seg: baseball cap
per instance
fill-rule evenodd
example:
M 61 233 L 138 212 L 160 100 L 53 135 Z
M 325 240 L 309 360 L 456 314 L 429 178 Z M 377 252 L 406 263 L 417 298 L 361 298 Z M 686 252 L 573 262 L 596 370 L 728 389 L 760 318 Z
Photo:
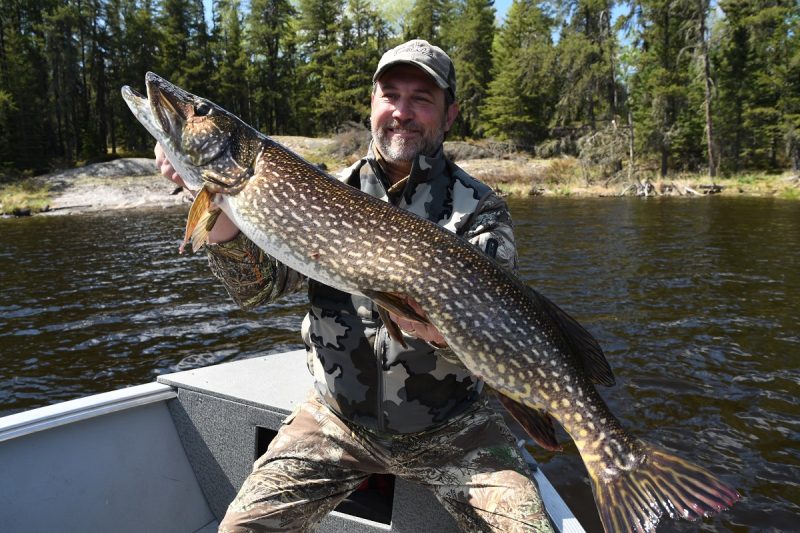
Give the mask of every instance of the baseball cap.
M 455 98 L 456 86 L 455 68 L 449 56 L 440 48 L 420 39 L 414 39 L 406 42 L 386 52 L 382 57 L 373 78 L 374 83 L 389 68 L 397 64 L 410 64 L 420 68 L 430 75 L 438 86 L 447 91 Z

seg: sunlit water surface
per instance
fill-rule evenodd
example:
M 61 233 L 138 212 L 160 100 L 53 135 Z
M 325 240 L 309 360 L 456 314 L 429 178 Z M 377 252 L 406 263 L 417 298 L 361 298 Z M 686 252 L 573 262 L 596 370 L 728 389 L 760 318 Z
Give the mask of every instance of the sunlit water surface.
M 701 525 L 666 521 L 659 530 L 795 531 L 800 508 L 800 297 L 800 204 L 768 199 L 539 199 L 511 200 L 520 257 L 520 276 L 573 314 L 600 340 L 617 377 L 617 386 L 601 391 L 614 412 L 635 435 L 704 465 L 736 487 L 744 498 L 733 509 Z M 152 380 L 159 374 L 302 347 L 298 333 L 306 298 L 302 293 L 254 312 L 239 311 L 209 274 L 204 254 L 181 256 L 177 251 L 185 210 L 173 209 L 93 215 L 0 219 L 0 415 Z M 586 472 L 571 445 L 562 454 L 537 453 L 546 473 L 590 531 L 599 528 Z

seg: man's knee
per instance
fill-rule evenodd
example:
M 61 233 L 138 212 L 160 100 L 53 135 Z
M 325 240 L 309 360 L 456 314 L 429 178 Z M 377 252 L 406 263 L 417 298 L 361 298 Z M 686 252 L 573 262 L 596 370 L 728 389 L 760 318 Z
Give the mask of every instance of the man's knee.
M 220 527 L 220 531 L 228 532 L 273 531 L 308 531 L 364 480 L 366 475 L 352 472 L 332 463 L 318 463 L 306 459 L 284 458 L 272 458 L 264 455 L 256 464 L 256 468 L 250 474 L 229 507 Z
M 469 491 L 469 503 L 489 526 L 491 530 L 515 532 L 551 532 L 552 527 L 545 511 L 536 483 L 529 477 L 514 470 L 504 470 L 475 476 L 472 480 L 472 485 Z

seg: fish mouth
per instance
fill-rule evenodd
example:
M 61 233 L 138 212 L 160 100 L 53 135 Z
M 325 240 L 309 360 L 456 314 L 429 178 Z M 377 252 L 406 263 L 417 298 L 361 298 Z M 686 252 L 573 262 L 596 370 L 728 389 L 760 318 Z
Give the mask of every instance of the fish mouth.
M 154 120 L 158 122 L 163 132 L 168 136 L 174 135 L 181 131 L 183 124 L 187 120 L 186 108 L 191 106 L 193 96 L 152 72 L 148 72 L 145 77 L 147 96 Z
M 179 127 L 186 119 L 185 106 L 188 99 L 181 98 L 183 91 L 152 72 L 148 72 L 146 76 L 146 96 L 127 85 L 123 87 L 121 91 L 124 100 L 133 113 L 157 139 L 162 140 L 165 135 L 169 136 L 174 133 L 180 131 Z
M 186 120 L 186 109 L 191 107 L 192 95 L 170 83 L 154 73 L 148 72 L 145 78 L 146 96 L 126 84 L 121 90 L 122 97 L 136 118 L 159 143 L 167 154 L 169 160 L 180 174 L 187 186 L 193 190 L 199 189 L 204 183 L 180 149 L 183 126 Z
M 171 137 L 179 135 L 183 125 L 187 118 L 186 109 L 191 107 L 193 96 L 152 72 L 148 72 L 145 79 L 147 96 L 143 95 L 134 89 L 127 85 L 122 88 L 122 96 L 133 113 L 145 126 L 156 139 L 163 141 Z
M 122 87 L 121 93 L 124 100 L 133 114 L 155 138 L 160 140 L 163 136 L 163 132 L 160 124 L 156 123 L 148 98 L 143 95 L 128 85 Z

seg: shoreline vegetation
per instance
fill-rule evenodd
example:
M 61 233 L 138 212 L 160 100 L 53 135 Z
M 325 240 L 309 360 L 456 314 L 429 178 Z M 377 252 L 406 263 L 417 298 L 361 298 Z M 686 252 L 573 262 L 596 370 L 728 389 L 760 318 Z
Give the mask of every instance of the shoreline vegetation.
M 800 198 L 800 175 L 792 172 L 750 172 L 712 178 L 701 173 L 684 173 L 660 178 L 656 170 L 641 168 L 632 177 L 625 167 L 612 173 L 600 165 L 587 163 L 573 157 L 539 159 L 524 153 L 509 150 L 501 143 L 471 143 L 455 141 L 445 144 L 447 155 L 474 177 L 491 186 L 501 195 L 518 197 L 533 196 L 590 197 L 631 196 L 665 196 L 700 197 L 709 195 L 774 197 L 791 200 Z M 154 159 L 145 157 L 127 157 L 26 178 L 0 185 L 0 214 L 7 216 L 25 216 L 35 214 L 69 214 L 141 207 L 167 207 L 188 202 L 188 198 L 155 171 Z M 276 140 L 327 171 L 336 174 L 367 151 L 363 139 L 319 138 L 285 136 L 274 136 Z

